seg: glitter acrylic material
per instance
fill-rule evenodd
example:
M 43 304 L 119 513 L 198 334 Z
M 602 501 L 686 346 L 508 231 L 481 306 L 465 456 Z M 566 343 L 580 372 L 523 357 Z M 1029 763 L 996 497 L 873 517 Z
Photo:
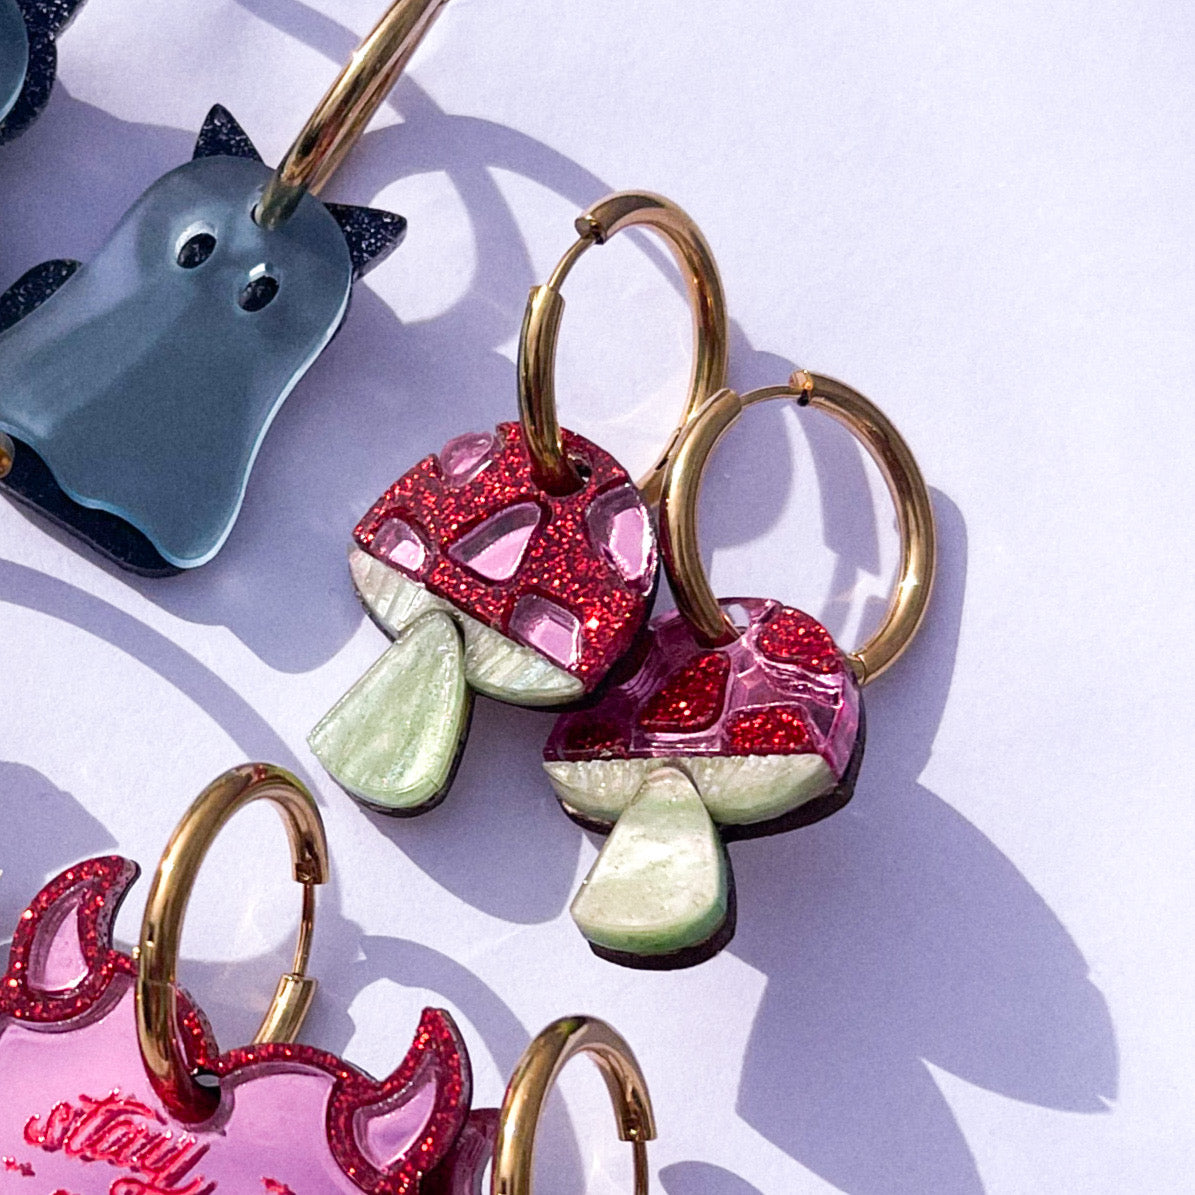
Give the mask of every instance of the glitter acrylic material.
M 111 924 L 123 896 L 137 874 L 135 864 L 110 856 L 78 865 L 48 884 L 19 922 L 0 996 L 0 1190 L 39 1195 L 58 1190 L 78 1195 L 208 1195 L 220 1191 L 277 1195 L 332 1192 L 407 1195 L 437 1191 L 434 1169 L 448 1156 L 468 1118 L 470 1083 L 468 1060 L 449 1015 L 426 1009 L 409 1053 L 389 1079 L 378 1082 L 333 1056 L 304 1045 L 260 1045 L 218 1054 L 201 1013 L 184 998 L 181 1030 L 185 1051 L 194 1066 L 208 1070 L 221 1085 L 221 1106 L 209 1121 L 194 1126 L 175 1123 L 153 1092 L 140 1053 L 134 1019 L 134 962 L 111 947 Z
M 275 231 L 262 230 L 251 214 L 270 173 L 230 114 L 216 107 L 199 137 L 194 160 L 160 179 L 134 204 L 93 260 L 58 274 L 52 293 L 21 280 L 0 307 L 19 317 L 0 333 L 0 427 L 16 441 L 15 466 L 3 484 L 7 492 L 75 533 L 116 562 L 146 574 L 164 574 L 204 564 L 221 548 L 236 518 L 256 454 L 281 403 L 329 342 L 344 318 L 354 278 L 402 239 L 402 219 L 368 209 L 334 208 L 306 195 L 292 218 Z
M 412 468 L 384 494 L 355 529 L 349 565 L 356 591 L 379 626 L 398 642 L 431 613 L 449 618 L 462 642 L 464 679 L 472 689 L 500 700 L 531 707 L 559 706 L 577 701 L 595 688 L 634 643 L 643 626 L 657 579 L 657 550 L 649 514 L 627 473 L 601 449 L 574 433 L 563 433 L 570 456 L 583 464 L 586 477 L 580 489 L 565 495 L 551 495 L 536 485 L 519 423 L 506 423 L 492 432 L 462 435 Z M 374 807 L 402 814 L 430 809 L 444 794 L 429 778 L 450 775 L 461 740 L 412 745 L 405 729 L 430 719 L 428 689 L 409 686 L 405 697 L 370 672 L 321 722 L 308 740 L 323 765 L 348 791 Z M 423 762 L 438 750 L 439 765 L 420 769 L 429 782 L 417 787 L 395 779 L 407 770 L 386 744 L 402 738 Z M 467 723 L 446 710 L 446 723 L 465 732 Z
M 16 103 L 24 87 L 29 64 L 29 37 L 23 12 L 15 0 L 0 0 L 0 128 Z
M 82 0 L 0 0 L 0 145 L 21 135 L 37 118 L 48 104 L 57 73 L 56 39 L 71 22 L 82 4 Z
M 582 825 L 610 835 L 574 904 L 574 916 L 596 953 L 630 965 L 659 967 L 692 965 L 720 949 L 732 932 L 733 880 L 727 863 L 727 918 L 711 933 L 709 928 L 719 895 L 708 868 L 687 867 L 683 893 L 674 891 L 668 842 L 687 860 L 696 860 L 697 824 L 677 780 L 671 801 L 643 802 L 660 772 L 682 772 L 723 840 L 748 838 L 796 827 L 829 815 L 849 800 L 863 749 L 863 712 L 859 686 L 849 665 L 825 628 L 804 613 L 765 599 L 734 599 L 721 604 L 742 632 L 729 646 L 711 648 L 701 645 L 682 616 L 673 612 L 651 622 L 648 652 L 633 675 L 611 688 L 592 706 L 560 716 L 545 748 L 545 767 L 564 810 Z M 650 816 L 649 837 L 659 866 L 645 866 L 643 821 Z M 708 910 L 706 916 L 677 917 L 677 905 Z M 624 818 L 634 822 L 635 833 L 622 833 Z

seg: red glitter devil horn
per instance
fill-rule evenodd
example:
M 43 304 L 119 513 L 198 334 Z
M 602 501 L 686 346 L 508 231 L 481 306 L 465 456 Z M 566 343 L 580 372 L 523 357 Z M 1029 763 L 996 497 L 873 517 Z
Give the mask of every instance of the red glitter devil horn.
M 8 969 L 0 989 L 0 1013 L 33 1023 L 58 1023 L 83 1014 L 103 995 L 114 975 L 128 961 L 112 948 L 111 926 L 123 899 L 140 872 L 136 864 L 117 856 L 93 859 L 64 871 L 44 887 L 21 917 L 13 937 Z
M 453 1019 L 443 1010 L 425 1008 L 413 1042 L 403 1062 L 385 1081 L 377 1082 L 347 1067 L 342 1073 L 330 1100 L 328 1117 L 329 1145 L 340 1167 L 365 1190 L 383 1195 L 429 1195 L 437 1189 L 423 1180 L 446 1159 L 470 1117 L 471 1077 L 467 1052 Z

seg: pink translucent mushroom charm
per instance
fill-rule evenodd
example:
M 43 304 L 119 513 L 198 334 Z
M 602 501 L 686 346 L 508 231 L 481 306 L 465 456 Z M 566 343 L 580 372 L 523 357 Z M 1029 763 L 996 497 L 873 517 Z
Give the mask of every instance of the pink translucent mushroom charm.
M 935 556 L 934 520 L 925 483 L 908 447 L 887 418 L 862 395 L 835 380 L 798 370 L 789 383 L 740 396 L 727 389 L 713 396 L 682 432 L 666 470 L 661 507 L 661 553 L 679 609 L 651 622 L 645 656 L 635 671 L 586 709 L 559 717 L 545 749 L 545 767 L 564 810 L 583 826 L 610 834 L 572 906 L 573 917 L 597 955 L 625 965 L 661 969 L 693 965 L 719 951 L 733 936 L 736 915 L 733 877 L 724 842 L 797 828 L 841 809 L 853 792 L 863 752 L 864 722 L 860 688 L 887 668 L 907 646 L 922 620 L 932 585 Z M 846 655 L 816 619 L 773 600 L 716 600 L 702 568 L 695 527 L 702 470 L 717 441 L 747 406 L 779 396 L 830 414 L 858 437 L 881 468 L 896 505 L 902 543 L 901 572 L 886 617 L 868 644 Z
M 311 796 L 286 772 L 256 763 L 229 772 L 206 789 L 172 837 L 150 893 L 136 959 L 113 948 L 111 924 L 139 870 L 120 857 L 95 858 L 68 870 L 45 886 L 19 921 L 0 995 L 0 1188 L 15 1195 L 165 1195 L 353 1193 L 412 1195 L 437 1191 L 435 1169 L 451 1153 L 469 1115 L 469 1061 L 448 1013 L 426 1009 L 405 1058 L 386 1080 L 376 1081 L 332 1054 L 293 1043 L 313 994 L 315 982 L 304 975 L 314 908 L 313 885 L 324 882 L 328 864 L 322 824 Z M 302 925 L 293 973 L 284 976 L 253 1046 L 219 1052 L 202 1013 L 176 984 L 174 970 L 185 905 L 206 846 L 231 814 L 256 798 L 270 799 L 282 811 L 304 895 Z
M 618 193 L 601 201 L 576 221 L 580 237 L 545 284 L 531 291 L 518 350 L 520 421 L 500 424 L 494 432 L 462 435 L 416 465 L 389 488 L 356 527 L 350 549 L 350 571 L 358 596 L 393 644 L 312 731 L 308 742 L 325 768 L 355 799 L 382 812 L 405 816 L 427 811 L 442 799 L 450 785 L 468 728 L 473 691 L 517 705 L 546 708 L 573 705 L 592 693 L 635 642 L 647 618 L 657 581 L 657 546 L 647 505 L 657 499 L 664 457 L 638 486 L 606 451 L 557 423 L 553 379 L 555 345 L 564 304 L 559 288 L 584 250 L 635 224 L 661 233 L 683 269 L 694 309 L 696 356 L 681 423 L 725 380 L 726 310 L 716 266 L 701 233 L 687 216 L 667 199 L 643 193 Z

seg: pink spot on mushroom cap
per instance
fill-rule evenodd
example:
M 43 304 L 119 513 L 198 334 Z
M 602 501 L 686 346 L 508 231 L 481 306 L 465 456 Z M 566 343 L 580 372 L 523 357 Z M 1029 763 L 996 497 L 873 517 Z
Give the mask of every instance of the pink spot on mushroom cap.
M 495 438 L 492 433 L 484 432 L 478 433 L 474 432 L 461 435 L 448 442 L 441 451 L 438 458 L 444 478 L 451 483 L 460 484 L 472 479 L 484 464 L 491 458 L 495 445 Z
M 655 563 L 655 539 L 647 512 L 637 491 L 628 485 L 608 490 L 596 498 L 586 517 L 589 534 L 597 550 L 629 583 L 650 583 Z
M 825 629 L 808 615 L 764 599 L 735 599 L 721 604 L 747 623 L 740 637 L 729 645 L 712 650 L 697 642 L 689 624 L 675 610 L 652 621 L 647 633 L 650 646 L 640 667 L 628 680 L 607 690 L 596 705 L 558 717 L 543 753 L 549 761 L 621 758 L 667 758 L 818 753 L 840 777 L 848 764 L 858 730 L 860 697 L 856 679 Z
M 416 531 L 405 521 L 399 518 L 390 518 L 383 522 L 375 533 L 370 549 L 373 555 L 397 566 L 406 571 L 417 574 L 422 567 L 427 555 L 426 547 Z
M 572 613 L 541 595 L 532 594 L 520 598 L 510 618 L 509 630 L 512 637 L 533 648 L 564 669 L 572 668 L 577 660 L 581 637 L 581 623 Z
M 524 502 L 511 505 L 491 516 L 447 549 L 449 556 L 478 575 L 492 581 L 505 581 L 516 575 L 531 539 L 541 520 L 543 512 L 536 502 Z

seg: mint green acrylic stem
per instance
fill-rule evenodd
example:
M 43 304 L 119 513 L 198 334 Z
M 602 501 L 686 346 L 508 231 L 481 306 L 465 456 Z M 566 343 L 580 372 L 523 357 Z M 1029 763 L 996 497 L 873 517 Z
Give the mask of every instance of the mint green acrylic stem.
M 430 611 L 417 618 L 394 642 L 365 675 L 321 720 L 309 737 L 309 744 L 323 766 L 351 795 L 382 812 L 413 813 L 435 801 L 447 787 L 468 722 L 471 696 L 465 681 L 461 638 L 452 618 L 440 611 Z
M 607 950 L 640 956 L 671 954 L 696 947 L 713 937 L 728 914 L 728 871 L 723 845 L 698 793 L 687 776 L 675 767 L 653 770 L 617 822 L 571 906 L 572 916 L 588 941 Z

